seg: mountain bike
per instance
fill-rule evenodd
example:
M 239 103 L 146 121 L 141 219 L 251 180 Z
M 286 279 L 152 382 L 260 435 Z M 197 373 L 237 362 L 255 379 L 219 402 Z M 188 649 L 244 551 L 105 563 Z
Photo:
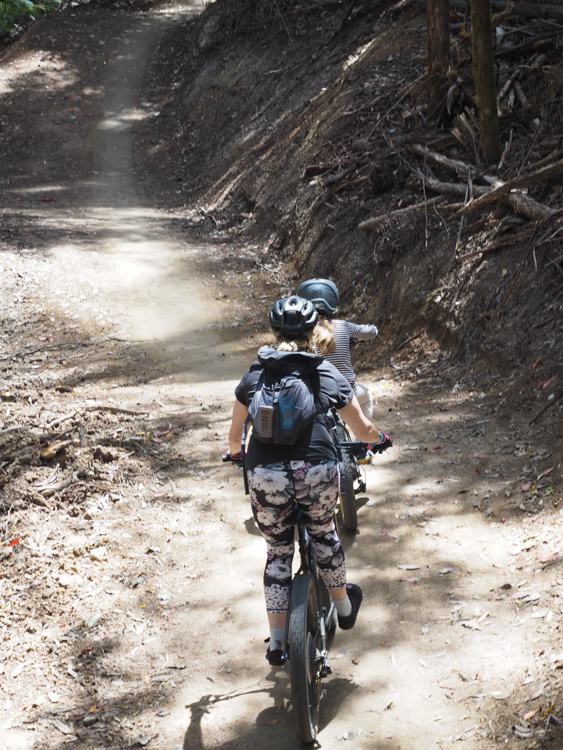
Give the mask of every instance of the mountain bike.
M 305 519 L 299 508 L 295 509 L 295 525 L 297 530 L 300 565 L 292 580 L 289 602 L 285 636 L 286 644 L 282 657 L 283 661 L 289 661 L 291 681 L 292 701 L 296 733 L 301 742 L 310 743 L 315 740 L 319 726 L 321 691 L 321 680 L 333 672 L 328 659 L 328 636 L 335 631 L 337 616 L 335 606 L 320 575 L 311 542 L 305 526 Z M 223 462 L 241 463 L 229 455 L 224 455 Z

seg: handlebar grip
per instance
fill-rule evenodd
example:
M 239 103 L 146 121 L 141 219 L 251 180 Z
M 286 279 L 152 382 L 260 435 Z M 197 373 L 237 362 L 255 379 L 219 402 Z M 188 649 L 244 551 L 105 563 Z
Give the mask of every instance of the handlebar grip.
M 227 455 L 222 455 L 222 461 L 225 463 L 229 462 L 235 465 L 239 468 L 243 468 L 242 457 L 243 456 L 239 456 L 238 458 L 233 457 L 231 454 L 225 454 Z

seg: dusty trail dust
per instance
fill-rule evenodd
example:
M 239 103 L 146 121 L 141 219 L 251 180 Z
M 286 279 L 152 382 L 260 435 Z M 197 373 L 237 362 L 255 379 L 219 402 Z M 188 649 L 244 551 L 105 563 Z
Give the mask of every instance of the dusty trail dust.
M 81 469 L 82 502 L 73 503 L 62 487 L 50 495 L 44 487 L 65 477 L 65 461 L 33 459 L 15 488 L 51 498 L 46 507 L 6 499 L 5 543 L 0 561 L 3 582 L 0 657 L 0 749 L 77 747 L 228 748 L 271 750 L 296 747 L 287 670 L 270 670 L 264 658 L 267 629 L 261 583 L 265 547 L 254 527 L 239 473 L 221 464 L 235 384 L 252 359 L 259 335 L 222 325 L 243 314 L 249 291 L 262 312 L 284 285 L 260 299 L 243 265 L 211 235 L 195 244 L 183 230 L 178 207 L 151 208 L 156 186 L 142 174 L 143 154 L 134 152 L 132 134 L 159 116 L 142 97 L 146 64 L 178 13 L 125 14 L 83 8 L 40 23 L 2 61 L 2 93 L 6 102 L 19 97 L 14 125 L 22 134 L 2 191 L 6 232 L 0 262 L 5 281 L 2 313 L 9 335 L 2 383 L 16 392 L 2 404 L 3 429 L 23 424 L 35 402 L 43 405 L 32 426 L 42 432 L 67 419 L 66 462 Z M 477 386 L 471 374 L 444 368 L 429 356 L 416 383 L 410 378 L 410 361 L 362 374 L 373 390 L 378 425 L 393 436 L 395 448 L 366 469 L 368 492 L 360 501 L 358 536 L 344 536 L 350 579 L 364 588 L 365 600 L 355 631 L 336 634 L 331 649 L 334 674 L 325 684 L 318 746 L 328 748 L 446 748 L 462 740 L 464 748 L 516 747 L 555 743 L 563 658 L 558 645 L 563 596 L 557 558 L 562 534 L 557 495 L 546 479 L 557 458 L 494 416 L 509 386 L 494 379 Z M 20 346 L 71 340 L 79 337 L 78 355 L 42 351 L 34 361 L 10 355 Z M 231 262 L 234 272 L 219 283 L 220 269 Z M 80 65 L 68 50 L 81 48 Z

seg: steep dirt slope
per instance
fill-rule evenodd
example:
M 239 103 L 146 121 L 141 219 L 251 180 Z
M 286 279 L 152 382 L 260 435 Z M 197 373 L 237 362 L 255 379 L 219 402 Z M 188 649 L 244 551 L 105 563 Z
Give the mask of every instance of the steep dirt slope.
M 445 113 L 438 130 L 425 121 L 426 87 L 425 73 L 426 29 L 424 10 L 419 4 L 362 3 L 349 15 L 337 6 L 277 4 L 268 11 L 262 2 L 218 2 L 169 41 L 173 63 L 164 67 L 172 83 L 160 92 L 160 114 L 152 168 L 164 167 L 170 199 L 193 210 L 195 202 L 229 239 L 254 237 L 290 264 L 296 281 L 310 275 L 330 275 L 339 281 L 346 310 L 379 322 L 391 351 L 423 331 L 456 360 L 519 379 L 527 397 L 534 380 L 551 378 L 561 364 L 560 335 L 561 321 L 560 220 L 561 191 L 557 174 L 524 190 L 552 219 L 535 223 L 513 206 L 496 203 L 461 218 L 457 213 L 472 189 L 462 168 L 470 166 L 477 191 L 483 185 L 481 157 L 451 135 L 473 97 L 469 51 L 462 15 L 452 13 L 452 71 L 448 100 L 451 114 Z M 500 170 L 489 169 L 504 180 L 529 173 L 561 157 L 562 40 L 552 21 L 528 21 L 528 42 L 519 44 L 523 20 L 510 16 L 499 23 L 497 52 L 499 87 L 517 79 L 526 107 L 500 100 L 503 144 L 508 148 Z M 460 196 L 437 199 L 432 181 L 460 186 Z M 362 230 L 359 223 L 419 204 L 419 208 Z M 532 417 L 536 406 L 525 397 L 519 405 Z

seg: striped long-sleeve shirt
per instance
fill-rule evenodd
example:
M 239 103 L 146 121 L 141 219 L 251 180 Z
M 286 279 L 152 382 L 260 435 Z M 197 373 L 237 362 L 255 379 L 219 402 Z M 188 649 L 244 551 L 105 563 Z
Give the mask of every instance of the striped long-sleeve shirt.
M 339 370 L 349 382 L 355 390 L 355 374 L 351 363 L 350 346 L 350 339 L 355 338 L 359 340 L 370 340 L 374 338 L 378 335 L 378 330 L 375 325 L 363 325 L 337 319 L 332 321 L 333 331 L 336 348 L 335 352 L 324 357 L 329 361 Z

